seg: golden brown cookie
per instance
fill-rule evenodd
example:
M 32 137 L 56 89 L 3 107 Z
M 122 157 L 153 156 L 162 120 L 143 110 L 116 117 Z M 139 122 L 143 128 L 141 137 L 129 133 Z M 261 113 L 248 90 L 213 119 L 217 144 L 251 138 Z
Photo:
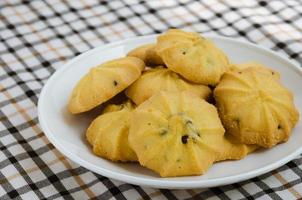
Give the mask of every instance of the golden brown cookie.
M 246 153 L 244 147 L 245 145 L 232 146 L 224 139 L 224 129 L 220 121 L 216 108 L 191 92 L 185 91 L 181 92 L 161 92 L 156 94 L 140 105 L 134 110 L 130 124 L 129 139 L 129 144 L 136 153 L 140 164 L 159 173 L 163 177 L 194 175 L 204 174 L 213 163 L 218 160 L 242 158 Z
M 253 61 L 252 62 L 248 62 L 237 64 L 230 64 L 229 69 L 232 71 L 238 71 L 243 70 L 249 68 L 255 68 L 259 70 L 259 72 L 266 73 L 271 75 L 277 79 L 278 80 L 280 79 L 280 75 L 277 71 L 273 70 L 266 66 L 260 63 Z
M 199 84 L 192 83 L 184 79 L 174 72 L 166 68 L 162 68 L 158 67 L 159 68 L 152 69 L 148 71 L 143 73 L 141 77 L 137 80 L 126 90 L 126 94 L 137 106 L 149 98 L 156 93 L 163 91 L 186 91 L 184 90 L 190 91 L 194 93 L 200 97 L 204 99 L 208 99 L 211 93 L 211 91 L 209 87 Z
M 215 158 L 215 162 L 227 160 L 239 160 L 244 158 L 247 154 L 251 153 L 257 149 L 259 147 L 255 145 L 247 145 L 240 143 L 235 142 L 231 140 L 224 136 L 224 137 L 217 141 L 216 140 L 217 146 L 214 146 L 215 150 L 219 152 L 218 153 L 216 160 Z M 213 143 L 215 142 L 214 140 Z
M 173 71 L 181 75 L 188 80 L 193 82 L 202 84 L 207 85 L 216 85 L 219 81 L 223 73 L 227 71 L 228 67 L 228 59 L 226 55 L 219 49 L 209 40 L 202 37 L 199 34 L 187 32 L 179 30 L 168 30 L 165 34 L 161 35 L 157 38 L 157 51 L 160 56 L 163 60 L 167 67 Z
M 157 53 L 156 48 L 156 44 L 147 44 L 138 47 L 134 49 L 127 54 L 127 56 L 130 56 L 137 57 L 144 61 L 147 66 L 155 66 L 164 65 L 164 64 L 161 58 Z
M 135 57 L 126 57 L 124 58 L 116 59 L 105 63 L 91 69 L 77 84 L 73 90 L 72 94 L 69 100 L 68 107 L 69 111 L 73 114 L 84 112 L 90 110 L 95 107 L 105 102 L 123 90 L 135 81 L 140 75 L 145 66 L 144 62 L 139 59 Z
M 291 92 L 281 84 L 279 80 L 275 77 L 268 73 L 264 73 L 255 68 L 249 68 L 238 71 L 225 73 L 214 91 L 214 95 L 221 119 L 228 134 L 232 134 L 241 142 L 247 144 L 255 144 L 264 147 L 269 148 L 281 142 L 287 141 L 290 135 L 292 129 L 295 125 L 299 118 L 299 114 L 293 102 L 293 96 Z
M 228 152 L 228 155 L 223 155 L 222 153 L 222 160 L 236 160 L 244 158 L 247 155 L 261 148 L 257 145 L 249 144 L 242 144 L 237 138 L 230 134 L 225 134 L 224 137 L 226 142 L 224 142 L 229 144 L 225 145 L 229 147 L 229 150 L 228 150 L 224 152 Z M 240 149 L 244 149 L 239 152 L 238 153 L 238 148 Z
M 105 108 L 102 114 L 93 121 L 87 130 L 86 135 L 87 140 L 91 144 L 93 148 L 93 152 L 97 155 L 110 160 L 115 161 L 136 161 L 137 159 L 136 155 L 130 147 L 128 142 L 129 124 L 131 113 L 134 108 L 132 103 L 129 101 L 120 105 L 110 105 Z
M 198 33 L 191 32 L 187 32 L 179 29 L 169 29 L 167 32 L 157 37 L 157 51 L 161 51 L 168 47 L 172 46 L 174 44 L 181 42 L 188 42 L 197 41 L 205 38 L 201 37 Z

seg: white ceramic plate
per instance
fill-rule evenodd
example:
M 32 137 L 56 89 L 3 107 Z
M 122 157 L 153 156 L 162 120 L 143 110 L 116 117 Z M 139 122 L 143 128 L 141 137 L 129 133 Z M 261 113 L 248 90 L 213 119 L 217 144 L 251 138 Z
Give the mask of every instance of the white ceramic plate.
M 92 67 L 111 59 L 125 56 L 128 51 L 142 44 L 154 42 L 156 37 L 155 35 L 129 39 L 99 47 L 88 51 L 80 55 L 73 59 L 54 73 L 42 90 L 39 100 L 38 107 L 39 122 L 45 134 L 54 146 L 69 159 L 90 170 L 107 177 L 137 185 L 159 188 L 168 188 L 172 189 L 189 188 L 201 188 L 225 185 L 249 179 L 265 173 L 283 165 L 302 153 L 302 124 L 300 120 L 292 133 L 291 137 L 287 143 L 278 145 L 272 149 L 258 152 L 248 155 L 245 159 L 238 161 L 226 161 L 214 164 L 206 174 L 201 176 L 193 176 L 170 178 L 161 178 L 155 173 L 136 164 L 124 164 L 111 162 L 94 155 L 85 140 L 84 135 L 86 129 L 95 114 L 73 116 L 67 112 L 66 105 L 70 94 L 77 81 Z M 300 113 L 302 113 L 302 94 L 301 90 L 302 82 L 302 73 L 300 68 L 287 59 L 271 51 L 252 44 L 221 37 L 210 37 L 216 44 L 226 52 L 232 62 L 238 63 L 253 60 L 258 61 L 280 72 L 283 83 L 294 93 L 295 99 L 295 103 L 298 108 Z

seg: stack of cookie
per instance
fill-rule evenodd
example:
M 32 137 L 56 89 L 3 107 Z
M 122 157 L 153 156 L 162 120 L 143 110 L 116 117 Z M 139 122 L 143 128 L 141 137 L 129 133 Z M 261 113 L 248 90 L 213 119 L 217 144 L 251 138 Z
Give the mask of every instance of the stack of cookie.
M 74 114 L 88 111 L 106 102 L 107 105 L 100 116 L 95 119 L 87 129 L 86 136 L 96 155 L 114 161 L 138 161 L 141 165 L 153 170 L 163 177 L 195 175 L 205 174 L 214 162 L 241 159 L 258 148 L 270 148 L 279 143 L 287 141 L 299 117 L 299 113 L 295 107 L 292 93 L 282 85 L 279 74 L 258 63 L 230 64 L 226 55 L 209 40 L 195 33 L 172 29 L 159 36 L 156 43 L 141 46 L 128 53 L 126 57 L 110 61 L 93 68 L 81 79 L 72 92 L 68 105 L 69 111 Z M 120 93 L 126 93 L 125 101 L 118 105 L 107 103 L 115 96 Z

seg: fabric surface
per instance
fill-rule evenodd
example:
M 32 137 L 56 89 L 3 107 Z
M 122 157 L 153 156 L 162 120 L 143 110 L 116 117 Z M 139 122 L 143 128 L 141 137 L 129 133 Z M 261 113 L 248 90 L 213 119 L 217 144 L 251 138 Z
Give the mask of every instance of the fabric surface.
M 244 40 L 269 48 L 295 60 L 301 67 L 302 57 L 302 1 L 298 0 L 277 1 L 231 0 L 226 1 L 216 0 L 197 1 L 191 0 L 176 1 L 164 0 L 138 1 L 134 0 L 122 1 L 71 0 L 67 1 L 57 0 L 36 1 L 0 0 L 0 7 L 0 148 L 0 199 L 118 199 L 255 199 L 302 199 L 302 156 L 271 172 L 247 181 L 216 188 L 187 190 L 162 190 L 140 187 L 109 179 L 79 166 L 63 156 L 48 140 L 43 133 L 39 125 L 37 115 L 37 102 L 41 89 L 49 77 L 66 62 L 82 52 L 107 43 L 137 36 L 163 32 L 172 27 L 203 33 L 215 34 Z

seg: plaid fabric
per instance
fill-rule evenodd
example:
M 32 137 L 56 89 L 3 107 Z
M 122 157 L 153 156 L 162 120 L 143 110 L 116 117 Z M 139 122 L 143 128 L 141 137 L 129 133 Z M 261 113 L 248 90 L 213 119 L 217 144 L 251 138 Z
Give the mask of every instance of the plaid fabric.
M 274 50 L 302 64 L 302 1 L 293 0 L 281 1 L 276 0 L 266 1 L 231 1 L 209 0 L 200 2 L 192 0 L 175 1 L 167 0 L 139 1 L 135 0 L 121 1 L 74 0 L 70 1 L 54 0 L 40 1 L 0 0 L 0 7 L 0 117 L 0 199 L 89 199 L 206 199 L 302 199 L 302 160 L 301 156 L 278 169 L 256 178 L 227 186 L 207 189 L 181 190 L 161 190 L 140 187 L 109 179 L 89 171 L 67 159 L 51 145 L 40 129 L 37 118 L 37 100 L 42 87 L 50 76 L 68 60 L 85 51 L 103 44 L 131 37 L 162 32 L 171 27 L 175 27 L 202 33 L 211 33 L 246 40 Z

